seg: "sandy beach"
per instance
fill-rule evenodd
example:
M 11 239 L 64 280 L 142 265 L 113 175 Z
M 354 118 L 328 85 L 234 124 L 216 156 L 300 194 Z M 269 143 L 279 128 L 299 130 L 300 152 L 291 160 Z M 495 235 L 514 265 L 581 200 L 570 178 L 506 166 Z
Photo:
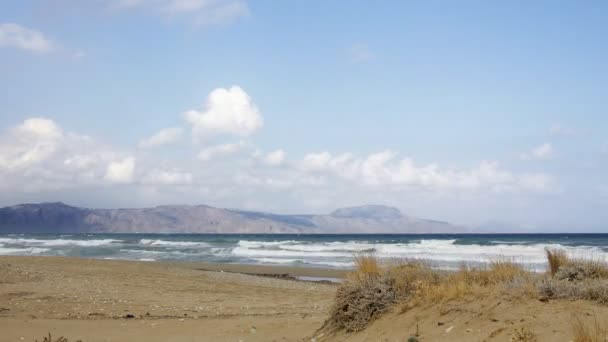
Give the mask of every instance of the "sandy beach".
M 50 333 L 56 338 L 64 335 L 71 341 L 95 342 L 108 341 L 395 341 L 407 341 L 409 337 L 417 335 L 420 341 L 573 341 L 574 322 L 579 319 L 586 324 L 607 325 L 608 308 L 604 305 L 584 300 L 543 300 L 513 296 L 502 292 L 482 296 L 466 296 L 453 300 L 427 304 L 408 309 L 398 306 L 370 324 L 365 330 L 354 333 L 323 334 L 318 330 L 327 319 L 338 288 L 337 284 L 294 280 L 299 276 L 339 278 L 345 276 L 345 271 L 309 268 L 219 264 L 147 262 L 50 257 L 30 257 L 2 256 L 0 260 L 0 341 L 35 341 Z M 521 332 L 533 332 L 534 339 L 521 339 Z
M 56 337 L 63 335 L 73 341 L 189 341 L 305 341 L 323 323 L 337 285 L 289 280 L 283 275 L 298 276 L 341 277 L 343 272 L 332 270 L 216 264 L 140 262 L 49 257 L 12 257 L 2 256 L 0 262 L 0 341 L 33 341 L 49 332 Z M 236 273 L 277 274 L 279 278 Z

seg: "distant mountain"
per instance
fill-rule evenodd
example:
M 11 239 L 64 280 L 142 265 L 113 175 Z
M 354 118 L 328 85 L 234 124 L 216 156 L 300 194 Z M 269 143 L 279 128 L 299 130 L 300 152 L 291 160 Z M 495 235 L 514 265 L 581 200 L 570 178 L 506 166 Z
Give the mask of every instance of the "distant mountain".
M 204 205 L 189 206 L 181 205 L 134 209 L 93 209 L 70 206 L 60 202 L 55 203 L 23 204 L 0 208 L 0 233 L 284 233 L 311 234 L 334 233 L 338 234 L 355 233 L 446 233 L 467 232 L 467 229 L 444 222 L 415 218 L 403 214 L 396 208 L 379 205 L 371 205 L 338 209 L 328 215 L 283 215 L 259 212 L 216 208 Z

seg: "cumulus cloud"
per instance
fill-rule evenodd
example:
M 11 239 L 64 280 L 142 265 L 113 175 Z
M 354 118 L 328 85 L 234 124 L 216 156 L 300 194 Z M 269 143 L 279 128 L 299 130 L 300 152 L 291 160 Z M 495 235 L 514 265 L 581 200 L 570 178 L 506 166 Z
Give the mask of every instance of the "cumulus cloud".
M 236 143 L 232 143 L 217 145 L 205 148 L 200 151 L 198 155 L 198 159 L 205 161 L 209 161 L 215 158 L 227 156 L 238 152 L 242 150 L 248 146 L 247 142 L 240 141 Z
M 0 26 L 0 47 L 10 47 L 19 49 L 30 52 L 42 54 L 51 52 L 54 48 L 54 44 L 40 32 L 36 30 L 24 27 L 14 23 L 2 23 Z
M 249 136 L 263 126 L 263 119 L 261 114 L 249 95 L 244 90 L 237 86 L 234 86 L 228 89 L 222 88 L 217 88 L 210 93 L 204 107 L 201 111 L 193 110 L 188 111 L 184 114 L 185 120 L 192 125 L 192 131 L 195 136 L 203 137 L 207 137 L 215 135 L 226 134 L 240 136 Z
M 410 158 L 396 159 L 397 153 L 393 151 L 388 150 L 371 154 L 362 158 L 355 158 L 352 154 L 348 153 L 333 156 L 327 152 L 307 154 L 300 163 L 300 168 L 306 172 L 325 172 L 339 178 L 368 186 L 413 186 L 425 188 L 432 190 L 459 189 L 488 189 L 496 192 L 526 190 L 540 191 L 551 190 L 552 177 L 544 174 L 531 174 L 517 175 L 502 169 L 498 162 L 483 161 L 478 166 L 468 170 L 460 170 L 442 169 L 436 164 L 418 165 Z
M 542 195 L 559 193 L 559 186 L 550 174 L 539 172 L 515 172 L 494 161 L 485 161 L 465 167 L 448 167 L 435 163 L 421 163 L 391 150 L 385 150 L 363 155 L 351 153 L 331 153 L 327 151 L 306 154 L 300 158 L 288 160 L 288 154 L 282 149 L 263 152 L 246 140 L 208 146 L 199 151 L 198 156 L 204 163 L 191 160 L 198 155 L 191 147 L 171 156 L 154 154 L 137 149 L 121 149 L 106 145 L 87 136 L 66 131 L 49 118 L 30 118 L 0 134 L 0 200 L 6 204 L 25 199 L 29 201 L 52 200 L 65 200 L 64 194 L 71 193 L 74 204 L 113 206 L 123 205 L 140 206 L 175 203 L 203 203 L 220 206 L 242 208 L 320 212 L 336 206 L 375 202 L 392 203 L 409 203 L 426 208 L 436 218 L 434 207 L 467 201 L 472 209 L 488 200 L 501 201 L 508 197 L 513 203 Z M 91 191 L 105 194 L 105 202 L 91 199 Z M 425 199 L 427 204 L 420 204 L 420 199 Z
M 525 160 L 547 160 L 553 158 L 555 153 L 553 148 L 550 143 L 545 143 L 532 149 L 531 151 L 520 154 L 520 159 Z
M 266 154 L 263 159 L 264 163 L 268 165 L 274 166 L 278 166 L 284 163 L 285 159 L 285 153 L 282 149 L 278 149 L 278 150 L 273 151 Z
M 133 181 L 134 172 L 135 168 L 135 159 L 132 157 L 127 157 L 127 158 L 117 161 L 110 162 L 107 167 L 106 173 L 104 179 L 112 183 L 129 183 Z
M 142 148 L 150 148 L 173 143 L 179 140 L 182 135 L 183 131 L 180 127 L 172 127 L 170 128 L 166 128 L 161 130 L 155 134 L 148 138 L 142 140 L 138 145 Z
M 250 16 L 250 11 L 245 1 L 240 0 L 110 0 L 110 7 L 113 11 L 141 9 L 148 10 L 170 19 L 182 18 L 191 22 L 197 26 L 209 26 L 226 25 Z
M 177 170 L 164 170 L 154 169 L 144 176 L 142 182 L 143 184 L 162 185 L 185 185 L 192 184 L 193 178 L 192 174 L 188 172 L 181 172 Z
M 45 160 L 54 154 L 63 136 L 62 130 L 51 120 L 44 118 L 32 118 L 24 121 L 22 124 L 15 127 L 9 131 L 5 141 L 0 144 L 0 167 L 10 170 L 17 170 L 25 168 Z

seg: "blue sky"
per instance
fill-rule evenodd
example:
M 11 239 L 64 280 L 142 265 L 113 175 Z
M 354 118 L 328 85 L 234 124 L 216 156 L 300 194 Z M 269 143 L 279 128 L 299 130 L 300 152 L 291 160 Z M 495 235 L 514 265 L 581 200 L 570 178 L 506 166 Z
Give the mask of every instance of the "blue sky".
M 0 3 L 0 176 L 0 204 L 57 200 L 94 207 L 141 206 L 175 203 L 194 203 L 290 213 L 327 212 L 338 206 L 372 203 L 393 204 L 409 214 L 473 225 L 497 221 L 515 226 L 543 230 L 603 231 L 608 214 L 608 129 L 606 91 L 608 87 L 607 2 L 510 1 L 416 2 L 388 1 L 377 4 L 362 1 L 294 2 L 227 0 L 37 0 Z

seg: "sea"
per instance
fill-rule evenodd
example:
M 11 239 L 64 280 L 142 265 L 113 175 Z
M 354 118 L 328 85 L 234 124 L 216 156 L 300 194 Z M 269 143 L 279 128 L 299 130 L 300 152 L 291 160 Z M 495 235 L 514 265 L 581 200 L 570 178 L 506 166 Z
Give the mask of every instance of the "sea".
M 278 265 L 346 269 L 354 267 L 354 256 L 361 254 L 372 254 L 383 260 L 392 261 L 417 259 L 425 261 L 437 269 L 454 270 L 466 265 L 470 267 L 482 267 L 496 261 L 513 261 L 532 271 L 542 271 L 546 269 L 545 250 L 559 248 L 574 257 L 604 260 L 608 257 L 608 234 L 499 234 L 383 235 L 295 235 L 271 234 L 91 234 L 0 234 L 0 255 L 59 256 L 118 260 L 135 260 L 152 262 L 173 261 L 192 261 L 197 262 Z

